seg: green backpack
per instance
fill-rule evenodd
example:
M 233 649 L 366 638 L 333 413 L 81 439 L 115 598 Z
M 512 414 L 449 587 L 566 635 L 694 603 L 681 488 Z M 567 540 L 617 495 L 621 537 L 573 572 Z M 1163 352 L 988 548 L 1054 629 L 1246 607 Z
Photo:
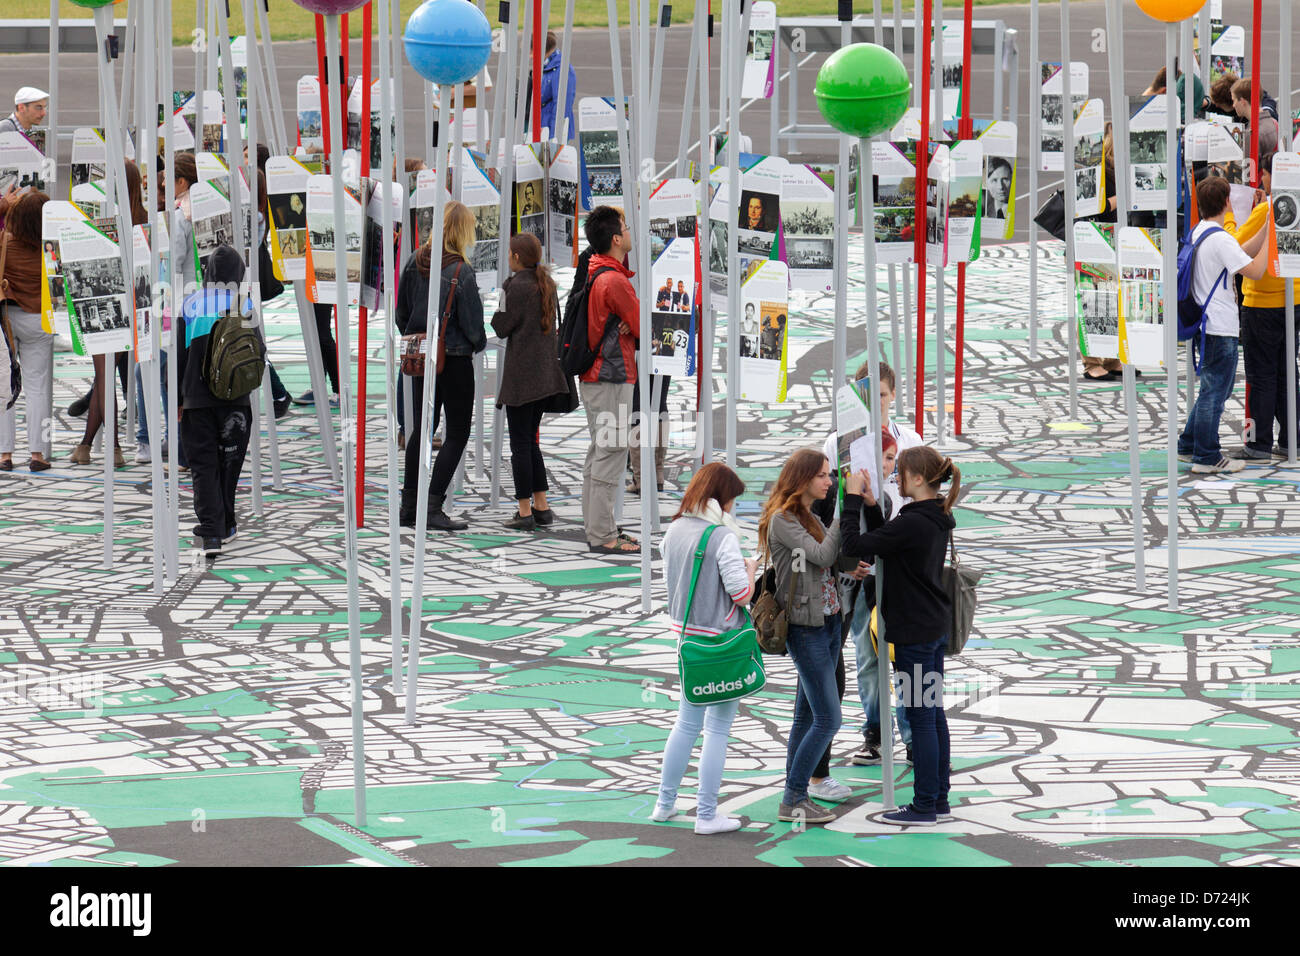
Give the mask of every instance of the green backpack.
M 266 366 L 266 348 L 259 331 L 251 322 L 251 318 L 240 314 L 237 309 L 227 313 L 217 320 L 209 334 L 203 372 L 203 378 L 215 398 L 228 402 L 240 399 L 248 395 L 261 384 Z
M 761 690 L 765 684 L 765 675 L 755 631 L 747 611 L 742 609 L 745 618 L 743 626 L 715 635 L 686 635 L 685 630 L 709 539 L 718 525 L 710 525 L 703 533 L 694 554 L 694 563 L 683 621 L 681 642 L 679 649 L 679 671 L 683 695 L 688 702 L 699 705 L 715 704 L 745 697 Z

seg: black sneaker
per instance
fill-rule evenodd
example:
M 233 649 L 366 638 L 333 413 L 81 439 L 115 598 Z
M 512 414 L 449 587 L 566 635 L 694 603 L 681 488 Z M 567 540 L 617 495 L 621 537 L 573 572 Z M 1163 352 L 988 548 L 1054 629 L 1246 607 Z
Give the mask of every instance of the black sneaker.
M 300 405 L 315 405 L 314 392 L 309 390 L 300 396 L 291 400 L 293 404 Z
M 1288 459 L 1290 455 L 1289 449 L 1279 444 L 1275 444 L 1272 450 L 1272 458 Z
M 90 395 L 85 395 L 73 401 L 67 408 L 67 413 L 73 417 L 82 417 L 87 415 L 90 402 Z
M 292 403 L 291 397 L 286 394 L 282 397 L 273 399 L 274 416 L 278 420 L 286 416 Z
M 222 548 L 222 540 L 219 538 L 204 538 L 202 542 L 202 550 L 206 558 L 212 559 L 220 555 Z
M 534 515 L 530 514 L 526 516 L 516 513 L 512 518 L 504 523 L 505 527 L 515 530 L 526 531 L 532 531 L 536 529 L 537 525 Z
M 549 508 L 545 510 L 533 508 L 532 515 L 537 525 L 542 526 L 550 525 L 555 521 L 553 510 Z
M 904 762 L 909 765 L 913 765 L 913 752 L 911 746 L 905 746 L 905 755 Z
M 877 747 L 868 742 L 864 742 L 863 746 L 857 751 L 852 754 L 851 760 L 854 765 L 863 766 L 870 766 L 879 764 L 881 761 L 881 755 Z

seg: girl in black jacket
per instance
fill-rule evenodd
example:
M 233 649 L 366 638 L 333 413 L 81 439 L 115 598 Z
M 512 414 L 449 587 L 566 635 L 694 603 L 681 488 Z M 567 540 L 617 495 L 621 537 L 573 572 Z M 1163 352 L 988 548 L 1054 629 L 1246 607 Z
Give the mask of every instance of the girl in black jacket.
M 450 295 L 453 299 L 447 322 L 444 366 L 434 382 L 434 416 L 430 432 L 436 431 L 442 410 L 447 409 L 446 435 L 433 465 L 426 528 L 445 530 L 466 530 L 468 523 L 450 518 L 443 510 L 446 495 L 470 436 L 475 390 L 473 355 L 486 347 L 483 309 L 472 265 L 465 259 L 475 240 L 475 216 L 462 202 L 450 201 L 445 211 L 441 279 L 432 334 L 427 343 L 426 368 L 436 368 L 438 326 Z M 402 335 L 426 331 L 432 251 L 428 243 L 422 245 L 403 270 L 399 281 L 395 320 Z M 414 400 L 409 422 L 411 439 L 406 442 L 400 523 L 410 528 L 415 524 L 420 464 L 419 432 L 424 406 L 424 377 L 412 378 Z
M 949 792 L 950 745 L 942 698 L 944 652 L 951 625 L 951 603 L 940 578 L 955 522 L 950 511 L 960 491 L 960 472 L 952 462 L 927 446 L 905 449 L 896 459 L 900 492 L 911 499 L 887 525 L 864 471 L 849 475 L 840 519 L 843 554 L 870 562 L 883 557 L 883 594 L 880 612 L 885 624 L 885 639 L 895 646 L 897 692 L 911 727 L 915 786 L 912 804 L 883 816 L 885 821 L 901 825 L 933 826 L 939 819 L 950 819 Z M 859 516 L 865 501 L 868 533 L 860 533 Z M 947 496 L 940 500 L 938 493 L 942 482 L 951 482 Z

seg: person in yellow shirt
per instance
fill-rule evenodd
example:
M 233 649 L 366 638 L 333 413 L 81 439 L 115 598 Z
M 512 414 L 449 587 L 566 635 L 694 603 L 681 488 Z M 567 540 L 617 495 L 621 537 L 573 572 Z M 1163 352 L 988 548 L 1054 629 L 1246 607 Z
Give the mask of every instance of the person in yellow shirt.
M 1285 324 L 1285 280 L 1274 276 L 1270 269 L 1259 279 L 1242 278 L 1241 334 L 1246 374 L 1246 424 L 1243 448 L 1228 452 L 1227 457 L 1248 460 L 1268 460 L 1287 457 L 1289 436 L 1297 436 L 1296 426 L 1287 424 Z M 1260 188 L 1256 194 L 1256 204 L 1245 221 L 1238 225 L 1230 207 L 1225 220 L 1225 229 L 1242 244 L 1267 228 L 1273 152 L 1260 157 Z M 1292 279 L 1296 302 L 1300 302 L 1300 279 Z M 1278 426 L 1276 447 L 1273 441 L 1273 424 Z

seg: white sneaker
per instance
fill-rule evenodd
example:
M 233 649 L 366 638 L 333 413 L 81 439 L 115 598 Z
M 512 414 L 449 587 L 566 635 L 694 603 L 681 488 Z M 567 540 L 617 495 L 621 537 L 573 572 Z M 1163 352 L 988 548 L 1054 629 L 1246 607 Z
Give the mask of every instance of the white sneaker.
M 135 458 L 137 464 L 148 464 L 152 462 L 150 446 L 147 442 L 138 442 Z
M 672 818 L 676 813 L 675 807 L 663 807 L 656 803 L 655 808 L 651 815 L 650 819 L 654 822 L 665 822 Z
M 1243 470 L 1246 464 L 1244 460 L 1221 457 L 1216 464 L 1193 464 L 1190 469 L 1191 473 L 1200 474 L 1233 473 Z
M 695 825 L 695 833 L 701 835 L 708 835 L 735 831 L 741 828 L 742 822 L 739 818 L 723 815 L 716 815 L 710 820 L 702 820 L 697 818 Z
M 808 796 L 814 798 L 830 802 L 843 802 L 851 796 L 851 791 L 849 787 L 837 781 L 833 778 L 828 777 L 819 783 L 809 783 L 808 790 Z

